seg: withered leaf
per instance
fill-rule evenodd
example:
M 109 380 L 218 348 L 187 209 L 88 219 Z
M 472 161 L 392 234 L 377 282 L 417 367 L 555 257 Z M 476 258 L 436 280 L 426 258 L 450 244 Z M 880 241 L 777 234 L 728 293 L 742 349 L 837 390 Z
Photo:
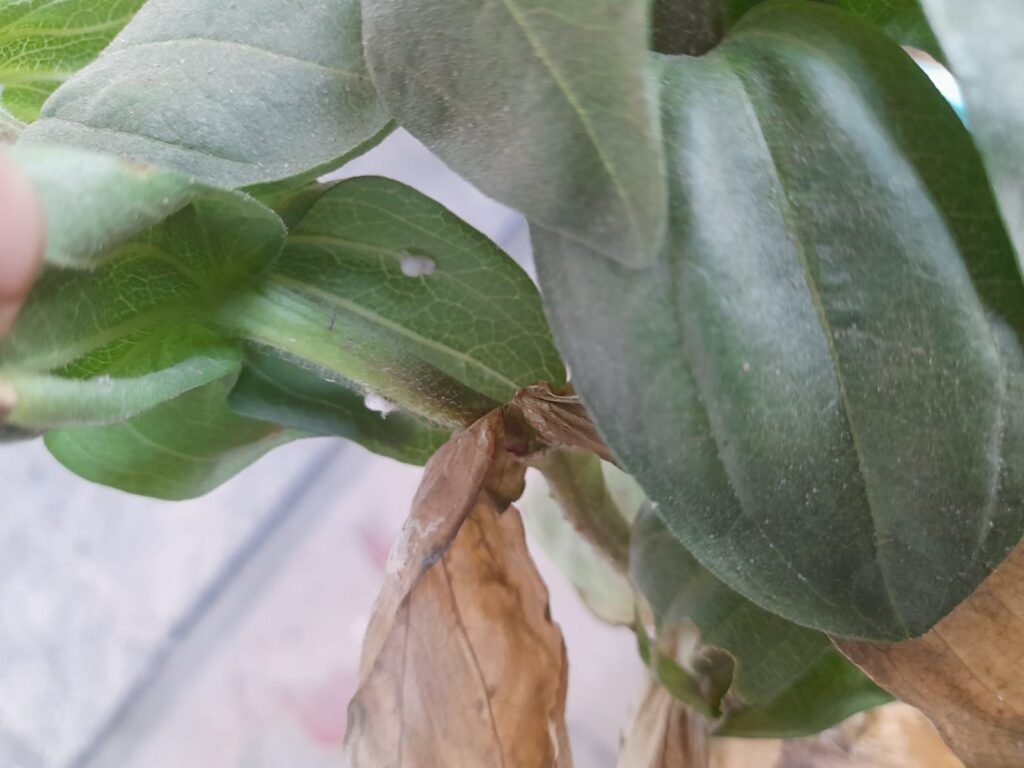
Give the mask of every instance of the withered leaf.
M 544 383 L 518 390 L 513 403 L 540 438 L 550 446 L 581 449 L 595 454 L 604 460 L 615 463 L 615 459 L 594 426 L 578 396 L 556 394 Z
M 708 768 L 710 757 L 710 740 L 708 723 L 700 716 L 690 711 L 657 682 L 649 681 L 634 715 L 624 740 L 618 763 L 618 768 Z
M 788 740 L 717 739 L 713 741 L 710 768 L 964 768 L 960 762 L 944 744 L 933 726 L 920 712 L 904 704 L 890 704 L 853 717 L 842 724 L 813 738 Z
M 889 644 L 833 639 L 838 648 L 880 685 L 927 714 L 956 753 L 971 768 L 1021 768 L 1024 764 L 1024 647 L 1024 545 L 1020 546 L 983 584 L 981 588 L 922 638 L 900 643 Z
M 564 716 L 568 665 L 561 632 L 549 616 L 547 591 L 529 555 L 519 512 L 509 504 L 522 492 L 524 468 L 505 448 L 502 416 L 497 410 L 454 437 L 428 464 L 408 522 L 392 553 L 385 584 L 375 607 L 363 651 L 359 690 L 350 705 L 344 766 L 358 768 L 572 768 Z

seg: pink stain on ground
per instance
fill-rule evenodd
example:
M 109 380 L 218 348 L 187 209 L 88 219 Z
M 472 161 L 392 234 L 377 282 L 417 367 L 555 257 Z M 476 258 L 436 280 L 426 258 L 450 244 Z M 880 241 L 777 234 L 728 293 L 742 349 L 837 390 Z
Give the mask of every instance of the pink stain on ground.
M 356 677 L 350 670 L 337 670 L 320 683 L 301 691 L 290 691 L 285 696 L 285 705 L 297 718 L 302 727 L 314 742 L 325 747 L 340 747 L 344 739 L 347 723 L 347 713 L 348 703 L 356 691 Z
M 392 542 L 390 537 L 381 530 L 364 526 L 359 529 L 359 536 L 363 546 L 363 550 L 373 565 L 381 572 L 385 571 Z

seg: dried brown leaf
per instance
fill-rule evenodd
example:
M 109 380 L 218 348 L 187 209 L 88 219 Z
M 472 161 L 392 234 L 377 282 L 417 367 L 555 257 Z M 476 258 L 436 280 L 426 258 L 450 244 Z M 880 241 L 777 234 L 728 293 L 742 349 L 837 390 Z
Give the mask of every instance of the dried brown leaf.
M 1024 544 L 984 582 L 983 586 L 922 638 L 893 645 L 834 639 L 837 646 L 875 681 L 930 717 L 951 747 L 970 768 L 1021 768 L 1024 764 L 1024 578 Z
M 353 768 L 571 768 L 571 761 L 564 717 L 568 665 L 560 629 L 550 620 L 547 592 L 529 555 L 519 512 L 508 504 L 522 492 L 524 467 L 504 450 L 504 425 L 497 411 L 455 436 L 430 462 L 402 537 L 393 550 L 386 582 L 374 610 L 363 651 L 360 687 L 350 706 L 344 765 Z
M 513 402 L 530 426 L 546 444 L 555 447 L 576 448 L 593 453 L 605 460 L 614 463 L 615 459 L 594 426 L 577 395 L 557 395 L 545 384 L 538 384 L 521 390 L 517 393 Z
M 708 768 L 710 759 L 709 746 L 710 739 L 707 721 L 688 710 L 663 687 L 650 680 L 643 694 L 625 738 L 618 763 L 618 768 Z
M 890 704 L 853 717 L 837 727 L 811 739 L 776 740 L 715 739 L 712 744 L 710 768 L 964 768 L 960 762 L 945 745 L 933 726 L 920 712 L 904 704 Z

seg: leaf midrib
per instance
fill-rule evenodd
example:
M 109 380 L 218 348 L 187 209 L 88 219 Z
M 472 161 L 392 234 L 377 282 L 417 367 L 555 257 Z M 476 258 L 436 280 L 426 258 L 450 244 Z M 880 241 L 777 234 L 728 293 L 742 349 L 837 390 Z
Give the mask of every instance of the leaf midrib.
M 272 282 L 291 292 L 310 297 L 334 309 L 341 309 L 368 321 L 372 324 L 390 331 L 422 347 L 429 349 L 461 364 L 465 369 L 474 370 L 484 378 L 512 391 L 518 390 L 521 386 L 503 374 L 469 355 L 430 338 L 425 337 L 402 325 L 386 318 L 350 300 L 342 298 L 307 283 L 275 273 L 271 278 Z

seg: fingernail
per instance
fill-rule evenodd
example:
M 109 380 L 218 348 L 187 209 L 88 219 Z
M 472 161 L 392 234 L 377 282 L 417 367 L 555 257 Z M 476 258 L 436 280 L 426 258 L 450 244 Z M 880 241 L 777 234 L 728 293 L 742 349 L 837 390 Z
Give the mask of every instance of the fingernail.
M 0 337 L 10 330 L 17 312 L 24 300 L 41 265 L 44 242 L 42 212 L 33 190 L 16 165 L 6 152 L 0 151 Z

